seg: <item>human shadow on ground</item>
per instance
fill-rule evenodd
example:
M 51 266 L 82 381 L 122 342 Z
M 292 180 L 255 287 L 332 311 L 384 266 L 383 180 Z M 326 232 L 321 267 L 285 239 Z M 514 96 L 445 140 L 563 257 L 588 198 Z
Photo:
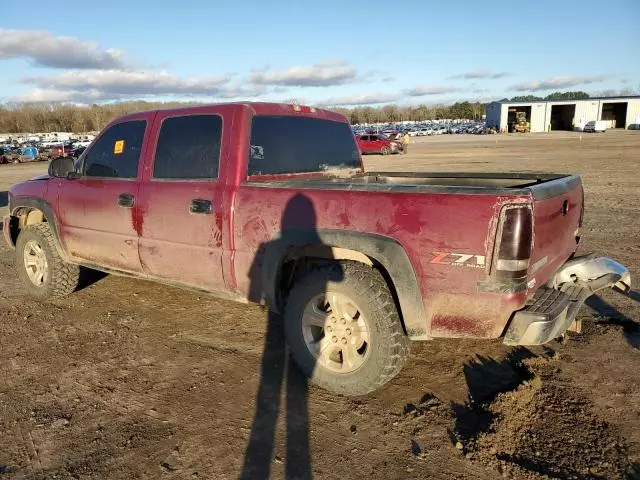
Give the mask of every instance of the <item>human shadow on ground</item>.
M 261 377 L 256 399 L 256 407 L 249 441 L 246 449 L 240 479 L 269 479 L 272 465 L 276 463 L 284 463 L 284 477 L 288 479 L 312 479 L 312 470 L 309 440 L 308 379 L 293 362 L 285 344 L 283 316 L 269 310 L 267 317 L 267 327 L 261 366 Z M 258 250 L 250 271 L 250 284 L 249 299 L 256 301 L 267 298 L 279 290 L 287 292 L 301 266 L 294 262 L 284 269 L 282 276 L 273 274 L 280 264 L 273 259 L 282 258 L 282 254 L 294 244 L 300 244 L 302 237 L 304 244 L 321 245 L 317 229 L 315 209 L 310 199 L 303 194 L 296 194 L 287 203 L 282 215 L 279 238 L 262 244 Z M 283 459 L 282 454 L 276 454 L 276 430 L 279 413 L 286 415 L 286 445 Z M 281 394 L 283 387 L 286 396 L 284 408 L 281 408 Z M 342 275 L 339 268 L 336 276 Z M 338 281 L 343 278 L 331 278 Z

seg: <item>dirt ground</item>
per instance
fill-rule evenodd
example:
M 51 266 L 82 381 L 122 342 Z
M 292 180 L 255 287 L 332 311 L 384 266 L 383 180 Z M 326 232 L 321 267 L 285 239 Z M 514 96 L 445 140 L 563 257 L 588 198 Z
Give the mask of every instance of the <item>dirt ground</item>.
M 308 384 L 287 362 L 280 335 L 272 335 L 265 344 L 266 312 L 259 307 L 242 305 L 147 282 L 108 276 L 64 300 L 41 304 L 24 297 L 15 273 L 13 252 L 3 244 L 0 248 L 0 478 L 65 478 L 100 479 L 162 478 L 179 479 L 267 478 L 314 478 L 437 479 L 640 478 L 640 293 L 624 296 L 612 291 L 594 298 L 582 310 L 584 333 L 538 348 L 508 348 L 497 341 L 439 340 L 412 344 L 411 359 L 398 377 L 378 392 L 362 398 L 337 397 Z M 493 136 L 449 136 L 416 139 L 407 156 L 365 156 L 368 170 L 573 172 L 582 175 L 586 193 L 586 214 L 581 251 L 599 251 L 627 264 L 636 283 L 640 275 L 640 237 L 637 218 L 640 188 L 640 132 L 609 132 L 601 135 L 555 134 Z M 0 212 L 6 211 L 7 186 L 44 171 L 46 164 L 0 166 Z M 261 385 L 263 402 L 255 402 Z

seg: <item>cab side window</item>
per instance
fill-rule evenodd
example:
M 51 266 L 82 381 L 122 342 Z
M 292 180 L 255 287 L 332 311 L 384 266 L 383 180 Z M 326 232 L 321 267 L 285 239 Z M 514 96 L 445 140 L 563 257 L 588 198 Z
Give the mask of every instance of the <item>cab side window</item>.
M 195 179 L 207 180 L 218 179 L 219 162 L 222 134 L 222 118 L 218 115 L 191 115 L 166 118 L 162 123 L 155 153 L 153 179 Z
M 103 177 L 129 179 L 135 179 L 138 174 L 138 168 L 146 126 L 146 120 L 134 120 L 122 122 L 112 126 L 101 135 L 90 149 L 84 156 L 84 175 L 88 177 Z

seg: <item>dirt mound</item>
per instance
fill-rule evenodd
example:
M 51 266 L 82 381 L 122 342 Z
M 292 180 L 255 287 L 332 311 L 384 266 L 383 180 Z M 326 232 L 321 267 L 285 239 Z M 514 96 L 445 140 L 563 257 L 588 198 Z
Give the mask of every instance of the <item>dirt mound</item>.
M 585 399 L 576 395 L 576 391 L 559 384 L 553 375 L 555 368 L 555 360 L 537 357 L 524 360 L 514 367 L 522 370 L 525 380 L 513 390 L 498 394 L 493 401 L 482 404 L 471 402 L 466 406 L 467 415 L 475 419 L 476 430 L 468 428 L 456 430 L 460 441 L 457 448 L 462 448 L 468 459 L 496 469 L 508 478 L 589 478 L 600 479 L 631 478 L 633 474 L 626 447 L 615 429 L 596 415 L 592 405 Z

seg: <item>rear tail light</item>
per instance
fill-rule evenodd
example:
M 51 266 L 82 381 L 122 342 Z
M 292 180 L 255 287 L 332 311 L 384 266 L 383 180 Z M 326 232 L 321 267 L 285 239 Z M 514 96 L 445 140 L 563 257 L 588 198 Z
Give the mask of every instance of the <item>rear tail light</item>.
M 497 243 L 494 254 L 492 272 L 498 277 L 515 279 L 526 278 L 530 260 L 533 236 L 533 229 L 532 212 L 530 206 L 507 206 L 502 210 L 498 230 Z

